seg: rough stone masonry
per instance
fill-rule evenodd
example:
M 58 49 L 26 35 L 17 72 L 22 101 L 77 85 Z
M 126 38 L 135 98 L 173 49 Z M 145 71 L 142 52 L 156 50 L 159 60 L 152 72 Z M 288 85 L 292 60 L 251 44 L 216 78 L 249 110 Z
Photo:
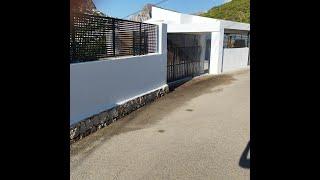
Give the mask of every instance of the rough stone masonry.
M 92 116 L 70 126 L 70 143 L 73 143 L 82 138 L 106 126 L 130 113 L 147 104 L 159 98 L 169 92 L 169 90 L 168 86 L 165 87 L 160 89 L 139 97 L 138 97 L 123 104 L 119 105 L 107 110 L 100 113 Z

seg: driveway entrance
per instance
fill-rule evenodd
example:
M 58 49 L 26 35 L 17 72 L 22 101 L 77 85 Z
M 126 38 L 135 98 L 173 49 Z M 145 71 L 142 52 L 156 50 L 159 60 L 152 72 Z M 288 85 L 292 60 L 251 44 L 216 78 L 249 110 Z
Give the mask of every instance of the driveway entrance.
M 210 57 L 207 52 L 207 48 L 206 47 L 208 43 L 201 37 L 205 34 L 194 34 L 172 33 L 168 33 L 168 41 L 167 49 L 168 47 L 167 64 L 167 81 L 168 83 L 190 77 L 198 76 L 205 73 L 208 73 L 208 67 L 209 69 L 208 61 L 203 60 L 207 57 Z

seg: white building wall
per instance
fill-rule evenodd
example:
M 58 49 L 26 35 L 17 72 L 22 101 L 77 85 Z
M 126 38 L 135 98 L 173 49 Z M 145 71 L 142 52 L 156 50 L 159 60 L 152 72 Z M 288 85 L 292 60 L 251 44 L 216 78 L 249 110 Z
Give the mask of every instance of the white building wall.
M 180 23 L 181 13 L 176 12 L 162 9 L 161 8 L 153 7 L 152 8 L 152 21 L 162 21 L 162 23 L 171 24 Z M 148 20 L 144 22 L 147 22 L 148 24 L 149 20 Z
M 200 23 L 197 23 L 193 24 L 168 24 L 168 33 L 189 33 L 208 32 L 216 32 L 220 30 L 220 28 L 219 23 L 206 23 L 198 24 Z
M 160 46 L 159 53 L 157 53 L 139 56 L 132 56 L 115 58 L 111 58 L 107 60 L 102 60 L 90 62 L 70 64 L 70 125 L 75 123 L 88 117 L 123 103 L 135 97 L 138 97 L 147 93 L 150 91 L 156 90 L 166 86 L 167 60 L 167 38 L 166 25 L 162 23 L 159 27 L 159 48 Z
M 210 65 L 209 74 L 219 74 L 222 72 L 222 68 L 223 48 L 224 29 L 245 30 L 250 31 L 250 24 L 209 18 L 192 15 L 184 14 L 164 9 L 156 7 L 152 7 L 152 18 L 145 22 L 162 22 L 168 24 L 168 33 L 198 33 L 211 32 L 211 46 L 210 61 Z M 232 53 L 226 58 L 232 57 L 236 58 L 238 57 L 233 55 L 236 53 Z
M 204 17 L 193 15 L 185 14 L 181 14 L 180 19 L 181 19 L 180 23 L 183 24 L 204 24 L 208 23 L 213 24 L 221 22 L 217 19 L 210 18 Z
M 224 29 L 225 28 L 221 27 L 220 34 L 219 49 L 219 58 L 218 62 L 219 61 L 218 65 L 219 73 L 222 73 L 222 65 L 223 61 L 222 63 L 223 60 L 224 50 L 223 46 L 224 42 Z
M 243 30 L 250 31 L 250 24 L 237 22 L 223 20 L 219 20 L 221 23 L 222 28 L 225 29 Z
M 223 52 L 223 45 L 224 31 L 222 27 L 220 27 L 220 31 L 211 33 L 211 46 L 210 59 L 210 63 L 209 74 L 217 74 L 221 73 L 221 68 Z
M 244 68 L 248 66 L 248 62 L 249 48 L 245 47 L 247 48 L 226 48 L 224 49 L 223 64 L 223 72 L 226 72 L 238 69 L 240 68 Z

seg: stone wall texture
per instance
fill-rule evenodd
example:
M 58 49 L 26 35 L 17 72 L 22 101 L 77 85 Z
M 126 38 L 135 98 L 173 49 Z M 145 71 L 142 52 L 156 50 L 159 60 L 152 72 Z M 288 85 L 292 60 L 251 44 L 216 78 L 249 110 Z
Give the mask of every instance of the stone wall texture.
M 139 97 L 117 106 L 85 119 L 77 123 L 72 125 L 70 128 L 70 143 L 73 143 L 82 138 L 110 124 L 132 112 L 145 105 L 152 102 L 157 99 L 169 92 L 169 89 L 167 85 L 165 88 L 160 89 Z

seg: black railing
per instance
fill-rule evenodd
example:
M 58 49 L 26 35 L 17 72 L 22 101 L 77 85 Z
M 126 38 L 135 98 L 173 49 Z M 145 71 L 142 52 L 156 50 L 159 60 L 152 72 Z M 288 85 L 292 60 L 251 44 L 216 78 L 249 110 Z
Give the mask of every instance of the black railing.
M 107 17 L 84 14 L 75 14 L 71 16 L 70 29 L 70 55 L 71 63 L 91 61 L 97 60 L 102 58 L 134 55 L 141 55 L 158 52 L 157 51 L 158 26 L 156 25 L 132 21 Z
M 168 54 L 167 75 L 167 82 L 171 82 L 182 79 L 184 78 L 197 76 L 204 72 L 204 61 L 200 61 L 201 47 L 202 46 L 192 46 L 190 47 L 168 47 Z

